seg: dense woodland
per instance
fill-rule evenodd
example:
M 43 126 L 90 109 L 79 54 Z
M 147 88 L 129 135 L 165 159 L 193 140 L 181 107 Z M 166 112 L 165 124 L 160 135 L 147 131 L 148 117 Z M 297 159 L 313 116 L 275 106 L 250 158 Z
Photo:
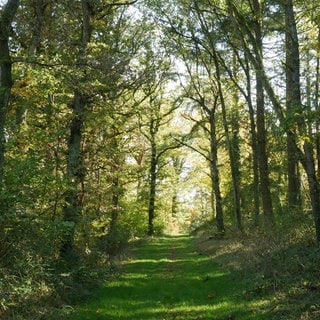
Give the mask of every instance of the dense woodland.
M 280 228 L 289 232 L 300 225 L 305 226 L 305 236 L 314 247 L 320 243 L 320 103 L 319 99 L 320 55 L 320 6 L 317 0 L 167 0 L 74 0 L 9 0 L 1 1 L 0 18 L 0 314 L 9 315 L 20 306 L 49 297 L 63 297 L 74 282 L 100 276 L 101 269 L 111 269 L 113 258 L 132 239 L 173 231 L 188 232 L 206 223 L 215 226 L 215 233 L 222 237 L 226 232 L 252 233 L 258 231 L 267 233 Z

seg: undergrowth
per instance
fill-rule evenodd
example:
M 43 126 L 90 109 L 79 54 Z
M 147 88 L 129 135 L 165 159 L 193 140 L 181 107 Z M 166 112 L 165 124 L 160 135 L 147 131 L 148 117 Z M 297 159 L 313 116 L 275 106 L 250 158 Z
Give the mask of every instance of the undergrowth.
M 89 297 L 93 290 L 102 286 L 104 282 L 117 275 L 117 261 L 120 257 L 110 259 L 110 257 L 101 255 L 92 261 L 93 258 L 87 259 L 81 259 L 73 264 L 72 267 L 67 268 L 60 262 L 53 261 L 49 264 L 43 264 L 43 261 L 35 255 L 28 257 L 25 255 L 12 255 L 15 261 L 14 268 L 8 268 L 4 263 L 0 268 L 0 320 L 34 320 L 63 319 L 73 310 L 72 306 L 78 302 L 85 300 Z
M 320 260 L 320 251 L 315 242 L 313 227 L 310 217 L 303 216 L 295 217 L 290 216 L 278 224 L 276 228 L 267 231 L 255 230 L 246 234 L 234 233 L 230 230 L 223 239 L 212 237 L 212 230 L 203 231 L 198 240 L 199 250 L 210 255 L 223 266 L 231 271 L 236 277 L 245 281 L 246 285 L 243 295 L 248 299 L 254 299 L 258 297 L 265 298 L 268 302 L 261 311 L 270 313 L 270 319 L 281 320 L 289 320 L 308 319 L 313 320 L 320 319 L 320 274 L 319 270 Z

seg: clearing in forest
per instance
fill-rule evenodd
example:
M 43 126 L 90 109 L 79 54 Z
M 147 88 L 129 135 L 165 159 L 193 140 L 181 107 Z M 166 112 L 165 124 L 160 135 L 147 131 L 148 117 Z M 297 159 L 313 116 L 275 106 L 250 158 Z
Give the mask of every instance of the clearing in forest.
M 186 236 L 168 236 L 150 240 L 134 248 L 130 253 L 131 258 L 123 263 L 121 275 L 115 280 L 107 282 L 103 289 L 99 290 L 87 303 L 76 308 L 73 320 L 82 320 L 86 319 L 99 320 L 112 320 L 116 319 L 127 320 L 168 320 L 179 319 L 183 320 L 210 319 L 222 320 L 227 319 L 268 319 L 267 315 L 259 312 L 259 303 L 263 305 L 264 301 L 247 301 L 242 293 L 245 288 L 245 284 L 235 280 L 232 274 L 222 268 L 208 255 L 200 254 L 196 251 L 193 238 Z

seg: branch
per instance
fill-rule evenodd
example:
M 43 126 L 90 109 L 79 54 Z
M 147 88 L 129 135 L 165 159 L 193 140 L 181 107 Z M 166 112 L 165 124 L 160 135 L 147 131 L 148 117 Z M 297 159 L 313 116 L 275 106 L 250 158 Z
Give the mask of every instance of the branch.
M 169 146 L 165 148 L 160 152 L 158 154 L 156 157 L 156 158 L 158 161 L 160 157 L 165 153 L 170 150 L 172 150 L 177 149 L 181 147 L 181 144 L 180 143 L 176 145 Z M 174 139 L 175 141 L 175 138 Z
M 182 140 L 176 139 L 178 138 L 173 137 L 173 139 L 177 141 L 180 144 L 189 148 L 202 156 L 208 161 L 210 162 L 211 161 L 209 156 L 208 156 L 204 153 L 198 149 L 190 145 Z
M 9 37 L 11 26 L 13 20 L 17 10 L 19 6 L 19 0 L 9 0 L 6 5 L 5 5 L 1 14 L 0 21 L 0 25 L 1 29 L 0 34 L 1 40 L 3 40 L 8 37 Z
M 138 2 L 138 0 L 132 0 L 134 1 L 122 2 L 117 2 L 108 4 L 106 7 L 108 7 L 112 10 L 113 7 L 127 6 L 132 5 Z M 108 11 L 103 13 L 98 16 L 97 15 L 97 20 L 100 20 L 104 18 L 109 15 L 112 11 Z M 97 12 L 99 13 L 105 11 L 102 9 Z

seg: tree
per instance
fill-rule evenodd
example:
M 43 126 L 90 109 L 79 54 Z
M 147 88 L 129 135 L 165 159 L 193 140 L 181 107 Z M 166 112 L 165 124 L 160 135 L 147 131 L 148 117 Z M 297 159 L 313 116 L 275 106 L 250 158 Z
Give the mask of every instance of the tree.
M 266 144 L 267 140 L 265 124 L 265 107 L 264 92 L 263 63 L 262 56 L 263 36 L 262 24 L 263 22 L 263 8 L 259 0 L 253 0 L 253 7 L 254 19 L 253 24 L 255 35 L 255 41 L 254 45 L 256 49 L 254 54 L 257 62 L 256 69 L 256 107 L 257 139 L 259 168 L 261 192 L 264 214 L 266 218 L 266 222 L 269 223 L 273 221 L 273 209 L 270 188 L 268 160 L 267 149 Z
M 196 132 L 200 129 L 208 136 L 209 144 L 208 151 L 202 147 L 192 147 L 192 149 L 202 155 L 209 163 L 212 193 L 211 192 L 212 209 L 215 214 L 217 229 L 221 233 L 225 232 L 224 217 L 223 212 L 222 199 L 220 187 L 220 176 L 218 160 L 218 147 L 219 145 L 217 135 L 217 116 L 219 97 L 219 90 L 216 85 L 214 78 L 212 76 L 212 71 L 205 59 L 197 49 L 199 59 L 192 68 L 192 61 L 190 65 L 188 60 L 185 56 L 185 61 L 191 81 L 189 88 L 186 88 L 186 98 L 187 98 L 194 102 L 194 106 L 200 108 L 200 118 L 190 117 L 188 118 L 194 122 L 192 132 Z M 206 71 L 208 72 L 209 85 L 202 82 L 201 74 Z
M 160 129 L 165 125 L 167 125 L 173 112 L 177 108 L 177 104 L 168 105 L 166 100 L 161 96 L 162 86 L 160 83 L 160 87 L 151 95 L 149 99 L 148 113 L 146 114 L 147 118 L 146 120 L 142 118 L 140 126 L 141 133 L 143 134 L 149 143 L 150 149 L 149 183 L 149 189 L 148 220 L 148 235 L 151 236 L 155 233 L 154 223 L 156 207 L 155 205 L 156 201 L 157 186 L 158 175 L 161 168 L 160 162 L 161 158 L 169 151 L 180 146 L 173 141 L 170 141 L 170 134 L 161 132 Z
M 99 56 L 95 59 L 89 55 L 90 50 L 95 48 L 96 36 L 93 40 L 93 34 L 101 19 L 105 20 L 107 15 L 110 18 L 117 15 L 117 9 L 124 5 L 128 5 L 135 2 L 116 3 L 118 2 L 107 3 L 105 7 L 98 3 L 92 3 L 91 1 L 83 0 L 81 4 L 82 15 L 81 20 L 82 27 L 80 35 L 77 62 L 77 71 L 78 82 L 82 85 L 74 87 L 72 107 L 73 112 L 70 124 L 70 133 L 68 145 L 67 178 L 70 183 L 70 187 L 66 194 L 64 211 L 64 221 L 70 224 L 70 230 L 61 248 L 62 255 L 69 256 L 73 251 L 73 244 L 75 228 L 81 215 L 82 207 L 81 198 L 79 195 L 78 186 L 82 185 L 85 177 L 85 170 L 82 153 L 83 135 L 83 128 L 85 124 L 85 117 L 92 100 L 96 94 L 107 95 L 110 100 L 118 96 L 122 92 L 119 88 L 119 80 L 127 65 L 129 64 L 131 57 L 122 61 L 115 61 L 116 65 L 109 65 L 117 55 L 113 57 L 105 57 L 105 53 L 101 50 L 97 50 Z M 115 42 L 114 45 L 115 50 L 119 50 L 119 33 L 117 29 L 119 25 L 114 25 L 114 31 Z M 102 69 L 102 79 L 94 82 L 95 73 L 103 62 L 105 69 Z M 108 78 L 114 80 L 114 83 L 101 85 L 99 81 L 104 81 Z M 102 61 L 104 57 L 107 61 Z M 116 201 L 114 197 L 112 202 Z M 119 22 L 122 22 L 120 17 Z
M 20 1 L 16 0 L 8 0 L 5 6 L 1 8 L 0 15 L 0 185 L 2 184 L 3 176 L 3 172 L 5 149 L 5 125 L 11 89 L 13 84 L 12 73 L 12 63 L 10 54 L 9 41 L 11 34 L 12 27 L 12 23 L 18 8 Z
M 268 224 L 272 223 L 273 219 L 273 211 L 269 177 L 268 158 L 266 146 L 266 142 L 265 113 L 265 102 L 264 98 L 265 82 L 265 76 L 263 62 L 263 32 L 262 28 L 263 18 L 263 8 L 261 2 L 254 0 L 251 8 L 252 24 L 253 30 L 244 18 L 243 13 L 239 12 L 235 4 L 231 1 L 227 1 L 229 13 L 231 18 L 234 23 L 234 27 L 241 32 L 241 38 L 244 50 L 248 55 L 254 67 L 256 76 L 256 109 L 257 145 L 258 157 L 257 155 L 260 181 L 260 186 L 265 222 Z M 253 50 L 250 50 L 250 45 L 252 46 Z
M 293 5 L 293 0 L 288 0 L 284 2 L 286 22 L 286 49 L 287 63 L 286 67 L 287 85 L 287 104 L 290 107 L 288 116 L 290 121 L 292 114 L 292 108 L 295 112 L 295 122 L 301 136 L 307 135 L 307 129 L 305 117 L 303 113 L 300 88 L 300 64 L 299 43 Z M 305 137 L 303 145 L 303 158 L 301 159 L 306 171 L 308 177 L 310 197 L 311 198 L 312 210 L 315 220 L 315 227 L 318 244 L 320 241 L 320 198 L 319 187 L 316 175 L 315 165 L 313 153 L 313 146 L 309 139 Z M 291 131 L 289 134 L 294 135 Z M 297 143 L 295 143 L 296 147 L 297 149 Z M 300 150 L 296 150 L 297 153 Z
M 285 15 L 285 33 L 286 55 L 286 107 L 287 117 L 290 127 L 290 123 L 295 117 L 297 112 L 301 107 L 300 78 L 300 59 L 298 38 L 294 15 L 293 5 L 292 1 L 287 1 L 284 3 Z M 299 157 L 296 150 L 296 141 L 295 143 L 296 135 L 294 126 L 291 126 L 287 133 L 288 170 L 288 205 L 290 209 L 301 208 L 300 178 L 299 169 Z
M 63 242 L 61 249 L 61 254 L 65 257 L 70 258 L 73 254 L 73 245 L 75 228 L 81 215 L 81 205 L 78 189 L 79 184 L 81 184 L 84 178 L 83 158 L 81 153 L 82 133 L 84 122 L 84 117 L 85 109 L 88 105 L 89 95 L 79 88 L 75 88 L 72 106 L 72 118 L 70 124 L 70 132 L 68 145 L 67 177 L 70 182 L 69 190 L 67 190 L 65 200 L 66 204 L 63 211 L 64 219 L 65 222 L 70 223 L 70 229 Z M 86 64 L 86 58 L 85 51 L 91 40 L 92 32 L 92 20 L 94 17 L 94 12 L 88 0 L 81 0 L 82 12 L 81 22 L 82 20 L 81 35 L 78 62 L 81 66 Z M 81 67 L 78 81 L 81 83 L 86 83 L 86 72 L 83 67 Z
M 307 114 L 302 111 L 301 105 L 297 104 L 298 112 L 294 118 L 294 122 L 297 128 L 299 135 L 303 140 L 302 147 L 301 149 L 296 140 L 295 144 L 296 152 L 299 156 L 299 159 L 307 174 L 312 209 L 315 219 L 315 225 L 317 241 L 319 242 L 319 197 L 318 184 L 315 172 L 314 160 L 313 153 L 312 138 L 308 137 L 306 120 Z M 253 52 L 250 49 L 244 40 L 243 46 L 251 62 L 255 68 L 261 67 L 259 55 L 256 55 L 259 51 L 255 42 L 255 38 L 244 18 L 237 9 L 236 7 L 229 2 L 230 6 L 233 11 L 232 19 L 236 28 L 241 32 L 243 40 L 247 38 L 251 41 Z M 283 128 L 285 128 L 287 119 L 290 123 L 290 117 L 286 118 L 278 95 L 276 93 L 268 76 L 264 67 L 261 70 L 261 76 L 263 80 L 263 85 L 265 90 L 277 116 Z M 292 28 L 290 37 L 295 40 L 295 28 Z M 295 24 L 291 22 L 291 27 L 295 25 Z M 294 43 L 298 43 L 298 41 L 294 41 Z M 289 135 L 293 133 L 289 131 Z

